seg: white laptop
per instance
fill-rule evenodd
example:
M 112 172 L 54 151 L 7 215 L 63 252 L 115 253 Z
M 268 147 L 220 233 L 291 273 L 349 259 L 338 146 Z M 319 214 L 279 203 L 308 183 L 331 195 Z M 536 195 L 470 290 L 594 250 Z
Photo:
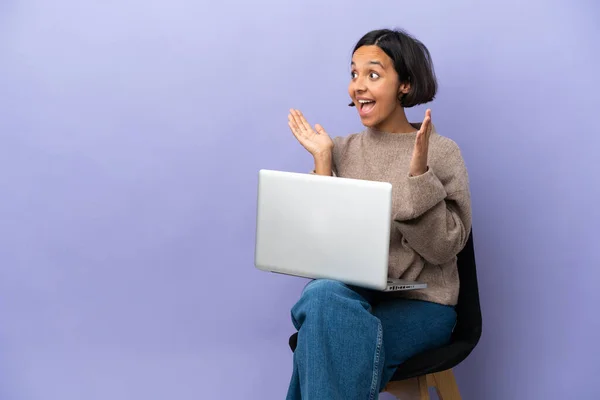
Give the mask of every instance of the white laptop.
M 333 279 L 350 285 L 383 291 L 396 291 L 427 288 L 427 284 L 397 279 L 388 279 L 388 265 L 391 222 L 392 187 L 390 183 L 269 170 L 259 170 L 255 266 L 261 270 L 313 279 Z

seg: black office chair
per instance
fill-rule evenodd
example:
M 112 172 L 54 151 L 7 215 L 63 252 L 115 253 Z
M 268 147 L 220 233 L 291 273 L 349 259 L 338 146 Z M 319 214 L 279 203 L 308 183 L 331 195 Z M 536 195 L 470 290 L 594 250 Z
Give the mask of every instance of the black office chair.
M 452 369 L 466 358 L 476 346 L 482 334 L 482 319 L 480 307 L 473 238 L 472 231 L 467 243 L 458 256 L 458 267 L 460 282 L 460 288 L 458 302 L 456 306 L 457 321 L 450 343 L 445 346 L 420 353 L 409 359 L 399 367 L 384 390 L 396 396 L 406 395 L 419 396 L 420 400 L 429 400 L 428 387 L 435 387 L 441 400 L 459 400 L 461 397 L 453 374 Z M 290 348 L 294 351 L 297 345 L 297 332 L 289 338 Z

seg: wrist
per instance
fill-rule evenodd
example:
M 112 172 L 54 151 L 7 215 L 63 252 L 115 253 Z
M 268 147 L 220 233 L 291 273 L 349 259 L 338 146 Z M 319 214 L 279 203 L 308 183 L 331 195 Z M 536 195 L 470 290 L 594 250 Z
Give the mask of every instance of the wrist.
M 332 152 L 331 149 L 329 149 L 327 150 L 318 152 L 312 155 L 314 156 L 315 161 L 319 160 L 320 161 L 324 161 L 331 160 L 332 156 Z
M 332 174 L 332 159 L 331 152 L 320 154 L 315 154 L 314 157 L 315 169 L 315 173 L 320 175 L 331 176 Z

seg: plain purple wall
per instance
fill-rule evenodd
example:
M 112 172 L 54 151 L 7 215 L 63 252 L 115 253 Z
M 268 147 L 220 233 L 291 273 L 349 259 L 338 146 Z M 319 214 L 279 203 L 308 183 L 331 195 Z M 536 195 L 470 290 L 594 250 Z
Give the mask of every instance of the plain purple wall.
M 362 129 L 355 110 L 347 107 L 350 50 L 357 39 L 370 28 L 402 26 L 417 35 L 430 48 L 441 84 L 438 99 L 430 105 L 437 130 L 459 142 L 470 170 L 473 197 L 474 221 L 485 335 L 472 356 L 456 369 L 464 399 L 600 399 L 598 355 L 600 256 L 598 91 L 600 87 L 599 25 L 600 7 L 592 1 L 387 1 L 220 2 L 202 4 L 189 0 L 74 1 L 2 0 L 0 8 L 0 398 L 9 400 L 180 399 L 284 399 L 291 370 L 289 311 L 306 281 L 259 272 L 253 266 L 257 170 L 266 168 L 305 172 L 312 167 L 310 157 L 296 142 L 285 124 L 289 107 L 299 107 L 312 123 L 320 122 L 333 135 L 344 135 Z M 414 121 L 422 120 L 423 107 L 408 112 Z

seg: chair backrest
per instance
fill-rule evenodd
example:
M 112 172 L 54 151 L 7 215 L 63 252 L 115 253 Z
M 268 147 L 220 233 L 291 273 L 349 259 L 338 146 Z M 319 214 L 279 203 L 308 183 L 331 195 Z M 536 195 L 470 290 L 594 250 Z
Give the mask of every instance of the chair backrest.
M 453 333 L 453 341 L 459 340 L 468 342 L 474 347 L 478 342 L 482 333 L 482 317 L 481 313 L 476 268 L 475 255 L 472 230 L 467 243 L 462 251 L 458 254 L 458 268 L 460 283 L 460 287 L 458 303 L 456 306 L 457 318 L 457 324 Z

